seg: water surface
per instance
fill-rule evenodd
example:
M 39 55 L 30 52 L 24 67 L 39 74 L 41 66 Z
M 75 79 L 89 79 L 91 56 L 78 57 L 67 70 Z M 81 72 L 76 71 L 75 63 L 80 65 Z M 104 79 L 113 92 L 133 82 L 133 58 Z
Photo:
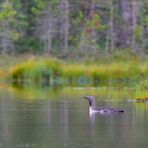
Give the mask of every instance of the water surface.
M 143 103 L 138 103 L 127 101 L 133 99 L 134 90 L 125 88 L 124 89 L 102 88 L 67 88 L 59 89 L 45 88 L 41 90 L 20 89 L 11 87 L 0 88 L 0 147 L 5 148 L 68 148 L 81 148 L 85 147 L 92 148 L 117 148 L 121 147 L 126 148 L 131 148 L 148 147 L 148 143 L 147 139 L 148 135 L 148 105 Z M 123 108 L 126 111 L 122 114 L 104 115 L 95 114 L 89 115 L 88 108 L 88 101 L 82 98 L 85 95 L 92 95 L 96 97 L 97 106 L 111 106 Z

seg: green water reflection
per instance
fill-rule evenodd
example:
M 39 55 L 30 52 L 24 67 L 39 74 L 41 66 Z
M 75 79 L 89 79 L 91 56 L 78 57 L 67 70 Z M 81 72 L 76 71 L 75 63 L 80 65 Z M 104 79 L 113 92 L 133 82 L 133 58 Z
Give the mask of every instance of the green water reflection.
M 138 103 L 130 101 L 135 98 L 135 88 L 133 87 L 120 86 L 116 87 L 112 85 L 97 87 L 98 88 L 90 87 L 60 87 L 38 86 L 28 86 L 8 85 L 4 84 L 0 86 L 0 147 L 7 148 L 64 148 L 91 147 L 96 148 L 99 146 L 102 148 L 115 148 L 122 147 L 131 148 L 148 147 L 148 143 L 147 139 L 148 133 L 148 103 Z M 125 113 L 121 115 L 111 116 L 101 116 L 99 115 L 89 116 L 88 109 L 88 102 L 87 102 L 81 98 L 86 95 L 92 95 L 96 97 L 96 102 L 98 106 L 109 106 L 120 107 L 124 109 Z

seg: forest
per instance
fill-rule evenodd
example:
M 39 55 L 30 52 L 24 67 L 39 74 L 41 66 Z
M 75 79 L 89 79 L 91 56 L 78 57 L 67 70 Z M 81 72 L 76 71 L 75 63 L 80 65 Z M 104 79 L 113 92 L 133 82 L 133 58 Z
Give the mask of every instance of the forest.
M 127 56 L 132 55 L 143 57 L 147 56 L 148 52 L 148 0 L 74 0 L 26 0 L 0 0 L 0 54 L 22 54 L 26 53 L 38 55 L 48 55 L 63 59 L 69 58 L 78 59 L 87 56 L 97 58 L 106 55 L 112 55 L 116 56 L 123 55 Z
M 148 0 L 0 0 L 0 133 L 0 148 L 99 148 L 148 148 L 148 46 Z

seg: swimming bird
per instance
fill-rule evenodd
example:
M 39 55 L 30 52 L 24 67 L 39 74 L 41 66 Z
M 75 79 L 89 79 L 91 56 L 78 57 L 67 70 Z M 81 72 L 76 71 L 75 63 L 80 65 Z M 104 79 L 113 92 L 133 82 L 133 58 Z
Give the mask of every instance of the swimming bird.
M 108 107 L 104 107 L 96 108 L 95 104 L 95 100 L 93 96 L 85 96 L 84 98 L 88 100 L 89 102 L 89 109 L 90 113 L 99 113 L 104 114 L 119 113 L 123 113 L 124 111 L 125 110 L 116 108 Z

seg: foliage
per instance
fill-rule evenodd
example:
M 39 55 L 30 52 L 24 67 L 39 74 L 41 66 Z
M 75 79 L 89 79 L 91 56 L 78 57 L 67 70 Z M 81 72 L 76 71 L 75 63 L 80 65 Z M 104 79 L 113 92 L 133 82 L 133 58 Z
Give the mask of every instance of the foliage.
M 49 83 L 49 81 L 53 83 L 54 80 L 59 79 L 57 78 L 61 76 L 61 66 L 60 62 L 55 59 L 51 59 L 49 60 L 45 59 L 39 60 L 41 59 L 34 59 L 34 58 L 24 63 L 19 64 L 12 68 L 10 68 L 10 72 L 9 70 L 10 76 L 13 80 L 24 81 L 26 80 L 33 83 L 36 82 L 41 83 L 45 81 L 47 83 Z
M 30 52 L 28 53 L 48 54 L 53 55 L 57 57 L 61 54 L 65 56 L 69 54 L 71 58 L 71 53 L 75 58 L 79 57 L 83 54 L 89 55 L 96 56 L 96 57 L 103 53 L 108 55 L 112 49 L 112 54 L 118 50 L 119 52 L 125 51 L 127 57 L 129 52 L 126 49 L 133 51 L 135 50 L 131 44 L 135 44 L 137 55 L 146 54 L 148 45 L 147 43 L 148 13 L 148 3 L 144 0 L 140 3 L 136 0 L 134 6 L 131 0 L 127 5 L 128 8 L 126 9 L 126 4 L 128 0 L 120 1 L 109 1 L 111 0 L 103 1 L 96 1 L 92 0 L 88 1 L 80 0 L 81 1 L 63 0 L 64 1 L 56 0 L 37 0 L 27 1 L 23 0 L 19 1 L 15 0 L 4 0 L 0 2 L 0 41 L 1 45 L 0 50 L 7 54 L 7 48 L 10 48 L 11 52 L 22 53 Z M 132 14 L 135 7 L 137 11 L 137 15 Z M 132 21 L 133 20 L 137 20 L 134 28 Z M 131 42 L 134 38 L 136 42 Z
M 31 38 L 29 37 L 25 39 L 24 38 L 20 38 L 17 42 L 16 51 L 19 53 L 26 52 L 30 53 L 28 52 L 33 53 L 41 53 L 43 49 L 43 43 L 37 38 Z
M 15 18 L 17 14 L 16 10 L 14 10 L 12 5 L 13 4 L 9 3 L 6 2 L 2 4 L 0 8 L 1 9 L 0 14 L 0 31 L 2 38 L 5 37 L 9 38 L 13 40 L 17 40 L 19 36 L 19 34 L 16 29 L 17 28 L 11 27 L 8 29 L 8 26 L 12 25 L 13 26 L 12 24 L 15 23 L 16 19 Z M 7 30 L 6 28 L 7 25 Z
M 145 101 L 143 100 L 148 99 L 148 80 L 146 79 L 143 80 L 142 79 L 136 87 L 135 96 L 135 98 L 139 100 L 140 101 L 141 100 Z
M 17 81 L 18 80 L 25 81 L 26 79 L 32 82 L 34 82 L 41 83 L 46 82 L 50 84 L 57 83 L 61 84 L 82 85 L 98 85 L 101 81 L 114 80 L 135 80 L 145 78 L 147 78 L 148 72 L 147 63 L 143 64 L 135 63 L 136 62 L 126 63 L 120 63 L 102 64 L 94 65 L 90 64 L 88 65 L 82 64 L 76 65 L 78 64 L 65 64 L 62 62 L 56 59 L 36 59 L 32 59 L 27 61 L 27 62 L 19 64 L 11 68 L 9 72 L 9 76 L 13 79 Z
M 142 79 L 136 87 L 137 89 L 148 90 L 148 80 L 146 79 L 143 80 Z

